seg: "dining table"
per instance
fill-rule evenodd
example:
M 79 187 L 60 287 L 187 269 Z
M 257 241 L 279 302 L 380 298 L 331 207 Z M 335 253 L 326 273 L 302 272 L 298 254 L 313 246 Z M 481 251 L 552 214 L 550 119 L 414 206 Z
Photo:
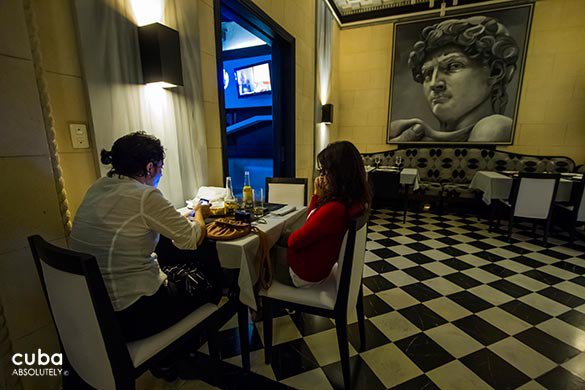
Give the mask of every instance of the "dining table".
M 240 302 L 254 310 L 257 310 L 254 287 L 258 279 L 259 271 L 256 267 L 259 263 L 260 249 L 260 238 L 256 233 L 251 233 L 238 239 L 226 241 L 217 241 L 216 246 L 219 259 L 222 268 L 231 269 L 239 269 L 238 280 Z M 307 207 L 300 207 L 295 210 L 285 215 L 281 216 L 270 213 L 251 224 L 263 232 L 266 240 L 265 244 L 271 249 L 275 245 L 283 234 L 297 230 L 305 223 Z
M 513 182 L 513 178 L 509 175 L 493 171 L 477 171 L 468 187 L 479 190 L 483 192 L 482 199 L 485 204 L 490 205 L 493 200 L 507 200 L 509 197 Z M 570 201 L 572 186 L 573 181 L 568 178 L 561 178 L 557 191 L 555 199 L 556 201 L 561 202 Z
M 256 266 L 259 264 L 260 248 L 260 239 L 258 235 L 253 232 L 245 236 L 237 239 L 226 241 L 216 241 L 216 247 L 220 264 L 223 269 L 239 270 L 238 275 L 239 301 L 244 305 L 256 311 L 257 307 L 254 291 L 254 287 L 258 279 L 259 271 Z M 298 207 L 284 215 L 276 215 L 273 211 L 251 223 L 256 227 L 263 232 L 266 240 L 265 244 L 270 248 L 276 244 L 282 235 L 289 231 L 291 232 L 298 229 L 304 224 L 306 217 L 307 207 Z M 186 208 L 178 210 L 181 212 L 187 210 Z
M 418 169 L 414 168 L 406 168 L 400 169 L 396 167 L 390 166 L 366 166 L 366 174 L 374 173 L 379 172 L 396 173 L 400 173 L 400 184 L 408 186 L 411 186 L 413 191 L 416 191 L 420 186 L 420 178 L 419 174 Z
M 399 175 L 399 184 L 404 188 L 403 199 L 404 204 L 403 207 L 403 223 L 406 223 L 407 210 L 408 208 L 409 192 L 414 192 L 420 188 L 420 176 L 417 168 L 401 168 L 394 166 L 366 166 L 366 175 L 379 175 L 377 174 L 385 175 Z M 384 188 L 388 182 L 385 178 L 381 178 L 372 181 L 374 188 L 374 194 L 378 194 L 382 198 L 386 198 L 392 194 L 384 194 L 383 190 L 381 195 L 379 191 L 383 189 L 387 192 L 388 188 Z

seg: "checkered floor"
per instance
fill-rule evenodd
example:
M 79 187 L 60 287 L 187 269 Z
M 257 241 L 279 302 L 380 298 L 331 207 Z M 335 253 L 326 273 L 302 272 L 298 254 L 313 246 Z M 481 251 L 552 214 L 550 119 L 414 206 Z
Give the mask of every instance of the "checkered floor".
M 485 221 L 469 216 L 422 214 L 417 218 L 411 217 L 405 225 L 388 210 L 376 210 L 370 218 L 364 282 L 367 346 L 360 352 L 357 324 L 351 324 L 349 331 L 352 374 L 355 388 L 379 389 L 388 388 L 414 389 L 553 388 L 585 388 L 585 243 L 579 240 L 572 249 L 560 235 L 552 235 L 546 248 L 528 225 L 525 230 L 516 229 L 511 242 L 507 242 L 503 231 L 488 232 Z M 274 353 L 272 366 L 263 365 L 262 324 L 250 324 L 252 374 L 239 375 L 236 382 L 217 382 L 212 384 L 226 388 L 257 386 L 323 389 L 343 387 L 334 323 L 330 320 L 312 316 L 282 313 L 274 322 Z M 220 332 L 223 372 L 230 372 L 230 367 L 241 366 L 237 322 L 234 317 Z

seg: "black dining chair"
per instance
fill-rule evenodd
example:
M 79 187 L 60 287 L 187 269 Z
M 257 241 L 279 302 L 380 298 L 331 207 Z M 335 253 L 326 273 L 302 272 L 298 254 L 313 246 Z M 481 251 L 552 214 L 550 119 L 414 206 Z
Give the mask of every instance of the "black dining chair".
M 149 337 L 127 343 L 123 337 L 95 257 L 54 246 L 37 235 L 28 238 L 42 286 L 58 335 L 61 350 L 71 375 L 64 377 L 64 388 L 84 388 L 88 385 L 97 389 L 134 389 L 136 378 L 181 346 L 204 333 L 207 334 L 211 357 L 219 358 L 216 335 L 219 324 L 215 315 L 218 311 L 218 306 L 209 303 L 202 306 L 177 323 L 159 333 Z
M 272 340 L 272 317 L 274 310 L 278 307 L 284 307 L 311 314 L 335 319 L 336 328 L 345 389 L 351 388 L 347 327 L 349 315 L 353 315 L 355 308 L 357 316 L 361 349 L 365 347 L 365 332 L 362 283 L 367 230 L 368 212 L 358 218 L 351 220 L 341 248 L 338 260 L 328 281 L 323 284 L 304 288 L 297 288 L 274 281 L 269 289 L 260 291 L 263 305 L 263 316 L 265 359 L 266 364 L 271 364 Z
M 512 229 L 514 222 L 518 219 L 525 219 L 544 222 L 544 243 L 547 243 L 552 213 L 551 214 L 552 205 L 555 199 L 560 179 L 560 174 L 538 173 L 520 173 L 519 176 L 514 178 L 508 200 L 497 200 L 497 204 L 505 208 L 508 212 L 508 240 L 511 240 Z M 499 219 L 497 223 L 499 226 Z
M 583 175 L 581 180 L 573 182 L 570 201 L 567 203 L 554 203 L 554 212 L 560 221 L 568 221 L 569 227 L 568 227 L 570 243 L 573 244 L 575 239 L 578 225 L 585 223 L 585 175 Z

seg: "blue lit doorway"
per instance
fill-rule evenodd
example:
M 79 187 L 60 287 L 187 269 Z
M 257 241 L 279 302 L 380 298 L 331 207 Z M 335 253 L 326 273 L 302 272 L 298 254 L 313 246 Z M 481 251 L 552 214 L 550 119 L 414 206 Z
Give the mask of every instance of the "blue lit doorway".
M 235 194 L 241 193 L 245 171 L 251 171 L 252 188 L 264 188 L 265 177 L 295 177 L 295 112 L 294 39 L 254 4 L 248 0 L 215 0 L 216 43 L 220 116 L 222 132 L 223 166 L 224 176 L 231 176 Z

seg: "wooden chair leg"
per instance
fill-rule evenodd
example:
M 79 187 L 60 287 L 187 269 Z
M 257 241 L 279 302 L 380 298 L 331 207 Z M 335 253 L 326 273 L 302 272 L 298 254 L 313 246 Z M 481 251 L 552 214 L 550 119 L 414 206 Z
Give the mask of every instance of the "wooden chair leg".
M 208 335 L 208 343 L 209 353 L 211 357 L 215 360 L 220 360 L 220 356 L 218 343 L 217 334 L 217 330 L 212 330 Z
M 340 354 L 344 385 L 344 389 L 350 389 L 351 385 L 349 359 L 349 352 L 347 332 L 347 319 L 345 315 L 336 318 L 336 328 L 338 341 L 338 345 Z
M 360 339 L 360 351 L 364 351 L 366 347 L 365 322 L 364 310 L 363 305 L 363 289 L 360 285 L 356 307 L 358 324 Z
M 569 229 L 569 242 L 570 246 L 573 246 L 576 235 L 577 227 L 577 223 L 576 218 L 574 218 Z
M 546 221 L 545 223 L 544 232 L 544 241 L 545 247 L 547 244 L 548 236 L 550 227 L 551 219 L 550 213 L 549 216 Z
M 408 206 L 408 201 L 409 185 L 405 184 L 404 195 L 404 206 L 403 213 L 403 223 L 406 223 L 407 214 Z
M 508 227 L 508 230 L 507 239 L 509 243 L 511 240 L 512 229 L 514 217 L 511 215 L 510 215 Z
M 250 370 L 249 342 L 248 335 L 248 307 L 242 303 L 238 303 L 238 325 L 239 329 L 240 345 L 242 360 L 242 367 L 246 370 Z
M 495 200 L 493 200 L 490 206 L 490 214 L 488 231 L 490 231 L 490 232 L 494 230 L 494 225 L 496 206 L 497 204 Z
M 263 324 L 264 340 L 264 344 L 265 364 L 271 364 L 272 342 L 272 331 L 273 321 L 272 304 L 269 299 L 263 298 Z

